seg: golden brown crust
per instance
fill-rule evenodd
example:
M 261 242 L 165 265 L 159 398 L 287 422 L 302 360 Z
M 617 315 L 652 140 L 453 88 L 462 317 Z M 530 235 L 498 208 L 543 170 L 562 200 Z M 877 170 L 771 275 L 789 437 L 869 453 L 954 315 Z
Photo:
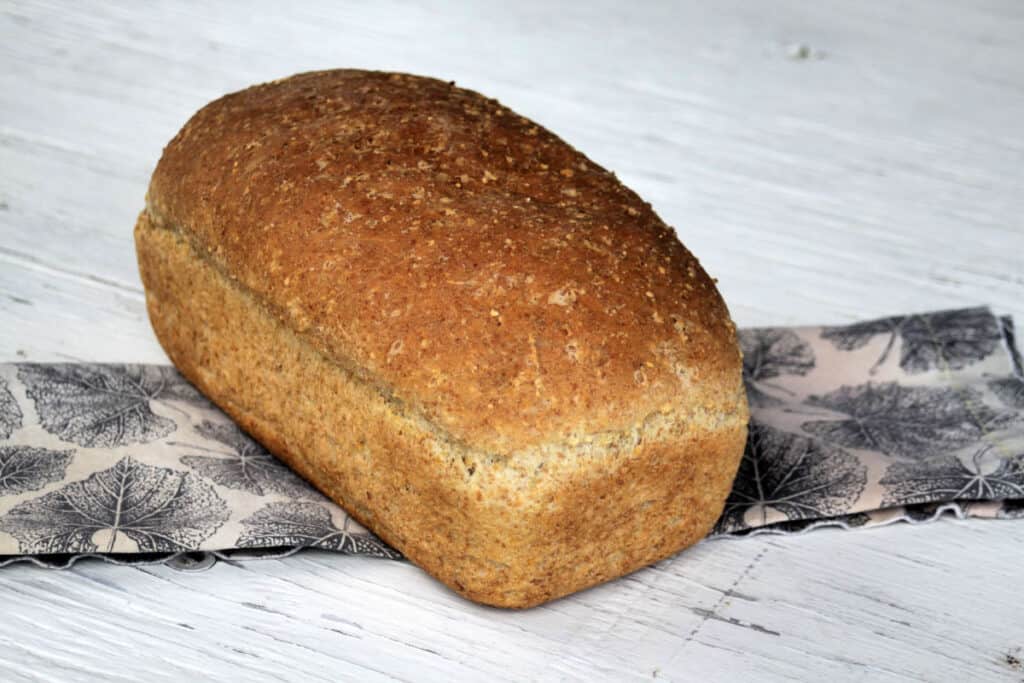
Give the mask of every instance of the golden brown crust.
M 169 356 L 187 377 L 281 458 L 416 563 L 471 600 L 523 608 L 593 585 L 667 556 L 706 535 L 720 512 L 742 453 L 748 416 L 733 325 L 711 279 L 651 209 L 612 176 L 544 129 L 479 95 L 433 79 L 359 71 L 308 73 L 227 96 L 202 109 L 168 146 L 156 171 L 135 235 L 152 325 Z
M 180 230 L 190 243 L 305 341 L 385 397 L 433 425 L 451 440 L 497 455 L 629 429 L 656 414 L 698 404 L 709 414 L 735 412 L 740 373 L 739 352 L 729 315 L 710 278 L 650 207 L 603 169 L 541 127 L 480 95 L 434 79 L 376 72 L 340 70 L 304 74 L 223 97 L 199 111 L 167 147 L 153 177 L 146 207 L 156 222 Z
M 149 313 L 159 340 L 181 372 L 271 450 L 367 526 L 460 594 L 479 602 L 506 607 L 528 607 L 616 577 L 667 556 L 703 537 L 720 514 L 745 438 L 745 412 L 708 416 L 698 407 L 688 407 L 682 419 L 656 419 L 602 442 L 558 447 L 489 462 L 486 454 L 449 442 L 334 363 L 269 314 L 264 307 L 191 246 L 181 232 L 156 227 L 143 212 L 136 227 L 136 240 Z

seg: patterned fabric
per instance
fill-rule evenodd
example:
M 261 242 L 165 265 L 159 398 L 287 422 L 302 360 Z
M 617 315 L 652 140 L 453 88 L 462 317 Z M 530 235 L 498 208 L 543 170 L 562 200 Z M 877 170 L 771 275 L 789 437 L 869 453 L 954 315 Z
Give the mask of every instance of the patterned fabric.
M 838 327 L 743 329 L 740 334 L 752 421 L 747 448 L 734 487 L 714 534 L 793 533 L 828 525 L 854 528 L 902 521 L 927 522 L 947 513 L 963 517 L 1014 518 L 1024 516 L 1024 390 L 1009 318 L 996 318 L 986 307 L 887 318 Z
M 902 521 L 923 522 L 951 513 L 961 517 L 1024 518 L 1024 387 L 1010 321 L 978 308 L 888 318 L 839 327 L 767 328 L 740 331 L 745 377 L 752 414 L 750 436 L 734 487 L 713 536 L 800 532 L 826 525 L 856 528 Z M 167 365 L 0 364 L 0 566 L 20 559 L 62 568 L 90 555 L 130 564 L 170 561 L 183 568 L 204 568 L 216 556 L 281 556 L 305 547 L 399 559 L 400 555 L 358 524 L 239 429 Z
M 102 555 L 126 562 L 154 562 L 176 557 L 188 568 L 190 558 L 180 554 L 201 551 L 278 555 L 306 547 L 399 559 L 400 555 L 362 527 L 253 440 L 169 366 L 142 365 L 52 364 L 0 364 L 0 565 L 26 558 L 47 566 L 68 566 L 82 556 Z

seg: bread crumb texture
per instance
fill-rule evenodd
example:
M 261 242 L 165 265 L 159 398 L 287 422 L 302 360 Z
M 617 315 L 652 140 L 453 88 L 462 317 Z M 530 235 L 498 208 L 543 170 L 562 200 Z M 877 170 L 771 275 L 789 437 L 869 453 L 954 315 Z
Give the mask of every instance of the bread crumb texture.
M 199 111 L 164 150 L 135 233 L 152 325 L 168 354 L 185 375 L 281 458 L 415 562 L 465 596 L 490 605 L 531 606 L 617 576 L 671 554 L 705 535 L 719 514 L 741 457 L 747 418 L 735 329 L 712 280 L 651 208 L 611 175 L 545 129 L 477 93 L 438 80 L 401 74 L 340 70 L 297 75 L 223 97 Z

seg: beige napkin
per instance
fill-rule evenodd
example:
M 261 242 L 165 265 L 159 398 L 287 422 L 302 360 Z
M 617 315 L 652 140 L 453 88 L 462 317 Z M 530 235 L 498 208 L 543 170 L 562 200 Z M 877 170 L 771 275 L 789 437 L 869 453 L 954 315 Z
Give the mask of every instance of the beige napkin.
M 976 517 L 1024 517 L 1024 388 L 1010 318 L 998 319 L 986 307 L 888 318 L 839 327 L 771 328 L 740 331 L 752 421 L 747 449 L 729 501 L 714 533 L 795 532 L 826 525 L 857 527 L 904 521 L 929 521 L 944 513 Z
M 793 533 L 824 525 L 859 527 L 891 522 L 932 520 L 946 511 L 967 517 L 1024 517 L 1024 390 L 1010 322 L 982 308 L 889 318 L 841 327 L 743 329 L 744 368 L 752 412 L 750 439 L 734 488 L 714 534 Z M 124 563 L 172 561 L 181 566 L 207 566 L 217 555 L 282 555 L 306 547 L 395 558 L 401 557 L 250 439 L 168 365 L 0 364 L 0 566 L 23 559 L 61 568 L 89 555 Z

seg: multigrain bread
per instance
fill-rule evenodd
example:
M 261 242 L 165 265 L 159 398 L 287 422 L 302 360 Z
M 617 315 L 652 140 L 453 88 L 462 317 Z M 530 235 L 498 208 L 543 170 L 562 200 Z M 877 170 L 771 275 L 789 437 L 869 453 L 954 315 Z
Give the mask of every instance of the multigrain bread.
M 720 513 L 742 454 L 748 417 L 734 326 L 710 277 L 648 205 L 606 171 L 541 126 L 478 94 L 435 79 L 379 72 L 337 70 L 297 75 L 226 96 L 200 109 L 163 151 L 134 233 L 150 318 L 160 342 L 181 372 L 270 450 L 418 565 L 470 600 L 506 607 L 527 607 L 612 579 L 674 553 L 704 537 Z

